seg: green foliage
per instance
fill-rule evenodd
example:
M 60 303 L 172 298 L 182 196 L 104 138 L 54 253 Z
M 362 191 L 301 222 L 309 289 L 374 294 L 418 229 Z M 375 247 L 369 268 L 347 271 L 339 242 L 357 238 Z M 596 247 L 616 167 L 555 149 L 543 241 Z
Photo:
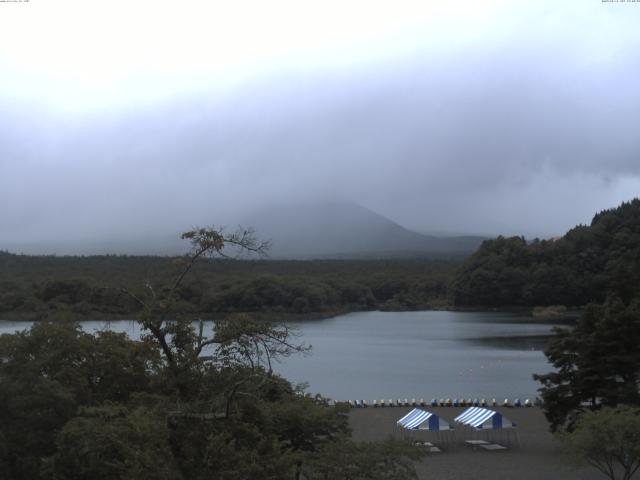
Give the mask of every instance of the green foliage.
M 139 321 L 145 333 L 141 341 L 129 340 L 125 335 L 103 332 L 93 335 L 83 332 L 78 324 L 68 321 L 73 312 L 58 313 L 51 321 L 38 322 L 28 331 L 0 337 L 0 473 L 10 480 L 162 479 L 265 479 L 304 478 L 414 478 L 413 460 L 420 458 L 417 451 L 396 443 L 360 445 L 348 440 L 349 430 L 345 407 L 331 407 L 321 396 L 311 397 L 271 371 L 272 361 L 308 350 L 289 329 L 240 314 L 216 320 L 213 335 L 205 336 L 202 321 L 197 332 L 186 309 L 188 299 L 199 298 L 197 284 L 188 285 L 184 278 L 195 269 L 197 260 L 209 254 L 220 254 L 228 244 L 256 252 L 261 248 L 248 231 L 227 235 L 212 229 L 198 229 L 183 236 L 192 242 L 192 251 L 177 263 L 171 281 L 159 283 L 146 282 L 142 288 L 123 288 L 120 292 L 139 306 Z M 54 284 L 43 298 L 77 300 L 78 282 Z M 258 291 L 267 290 L 263 297 L 278 293 L 278 283 L 258 281 Z M 336 471 L 336 459 L 349 472 L 360 471 L 359 476 L 327 474 Z M 366 288 L 349 289 L 350 301 L 368 295 Z
M 182 478 L 172 462 L 172 453 L 169 446 L 169 432 L 164 416 L 141 407 L 129 411 L 125 406 L 108 402 L 97 407 L 83 407 L 76 416 L 66 423 L 56 438 L 56 452 L 43 467 L 43 471 L 56 479 L 101 480 L 136 480 L 140 479 L 175 480 Z
M 621 479 L 630 480 L 640 466 L 640 407 L 619 406 L 615 408 L 606 407 L 598 411 L 586 413 L 580 417 L 573 432 L 559 435 L 568 453 L 579 463 L 587 463 L 595 467 L 611 480 Z
M 426 455 L 425 451 L 416 447 L 405 441 L 395 440 L 391 438 L 383 442 L 355 442 L 343 437 L 341 441 L 326 444 L 317 451 L 310 455 L 309 468 L 304 471 L 305 477 L 311 480 L 404 480 L 417 478 L 414 466 L 414 462 Z
M 312 452 L 328 443 L 332 443 L 338 438 L 349 433 L 347 414 L 349 408 L 345 405 L 338 405 L 328 409 L 324 399 L 317 397 L 313 398 L 308 396 L 300 395 L 301 392 L 292 392 L 288 394 L 298 396 L 293 402 L 291 397 L 287 400 L 272 404 L 270 415 L 273 423 L 272 427 L 280 439 L 288 444 L 293 451 L 300 452 Z
M 598 408 L 603 405 L 613 406 L 622 403 L 640 405 L 640 394 L 638 388 L 640 378 L 640 300 L 636 300 L 626 307 L 619 299 L 612 299 L 603 305 L 590 305 L 573 329 L 558 328 L 545 354 L 557 371 L 533 377 L 544 385 L 540 390 L 545 406 L 545 412 L 553 430 L 564 427 L 571 429 L 580 413 L 589 408 Z
M 218 478 L 226 480 L 241 480 L 253 478 L 262 478 L 266 480 L 277 480 L 285 478 L 291 478 L 293 458 L 291 452 L 285 451 L 283 452 L 279 443 L 274 437 L 265 435 L 255 427 L 248 424 L 237 425 L 230 431 L 225 431 L 209 437 L 205 454 L 205 474 L 194 478 Z
M 177 289 L 175 301 L 181 312 L 210 318 L 236 312 L 254 312 L 263 315 L 291 315 L 331 314 L 345 311 L 366 310 L 377 308 L 402 310 L 446 305 L 447 286 L 459 264 L 457 259 L 274 261 L 270 260 L 237 260 L 222 258 L 201 258 Z M 67 257 L 14 255 L 0 252 L 0 319 L 38 319 L 49 318 L 61 309 L 68 311 L 77 319 L 131 318 L 141 311 L 140 305 L 120 289 L 124 285 L 133 293 L 142 293 L 141 285 L 150 284 L 158 292 L 171 286 L 166 283 L 175 274 L 176 264 L 185 260 L 181 258 L 113 256 Z
M 535 240 L 529 244 L 521 237 L 506 238 L 502 237 L 484 242 L 478 251 L 459 268 L 451 287 L 451 297 L 455 305 L 478 306 L 505 306 L 558 305 L 582 306 L 592 302 L 602 302 L 609 295 L 614 294 L 627 302 L 640 293 L 640 199 L 635 199 L 614 209 L 605 211 L 595 215 L 590 226 L 579 226 L 571 230 L 563 237 L 554 241 Z
M 54 453 L 56 433 L 77 414 L 78 408 L 84 405 L 95 405 L 107 400 L 126 402 L 132 392 L 151 391 L 151 380 L 149 372 L 159 359 L 156 350 L 142 342 L 131 342 L 124 334 L 101 333 L 94 336 L 83 332 L 77 324 L 62 322 L 40 322 L 29 330 L 12 335 L 0 335 L 0 430 L 6 446 L 5 463 L 15 479 L 38 479 L 42 458 Z

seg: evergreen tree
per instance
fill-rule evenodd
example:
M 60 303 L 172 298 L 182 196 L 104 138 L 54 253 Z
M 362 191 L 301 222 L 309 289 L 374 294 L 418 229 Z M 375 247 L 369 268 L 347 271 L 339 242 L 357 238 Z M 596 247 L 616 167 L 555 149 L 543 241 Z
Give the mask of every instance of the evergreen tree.
M 553 430 L 561 428 L 572 428 L 578 415 L 584 410 L 620 404 L 640 404 L 640 348 L 640 300 L 635 300 L 626 307 L 620 299 L 612 298 L 603 305 L 590 305 L 573 329 L 556 328 L 556 333 L 545 354 L 557 371 L 533 377 L 544 385 L 540 390 L 545 406 L 545 412 Z

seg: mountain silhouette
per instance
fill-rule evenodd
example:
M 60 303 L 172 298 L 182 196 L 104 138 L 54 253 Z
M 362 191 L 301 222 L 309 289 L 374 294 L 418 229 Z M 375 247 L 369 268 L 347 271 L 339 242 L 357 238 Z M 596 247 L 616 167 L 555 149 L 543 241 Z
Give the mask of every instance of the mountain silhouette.
M 442 255 L 451 254 L 468 254 L 476 250 L 485 238 L 476 236 L 442 237 L 422 234 L 407 229 L 392 220 L 362 206 L 350 203 L 326 203 L 322 204 L 292 204 L 267 207 L 246 218 L 243 224 L 255 228 L 258 238 L 271 240 L 272 246 L 270 256 L 274 258 L 355 258 Z

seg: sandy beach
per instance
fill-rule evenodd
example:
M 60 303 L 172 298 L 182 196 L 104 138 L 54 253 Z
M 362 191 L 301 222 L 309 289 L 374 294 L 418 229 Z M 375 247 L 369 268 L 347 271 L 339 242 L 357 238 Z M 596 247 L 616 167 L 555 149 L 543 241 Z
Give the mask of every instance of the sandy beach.
M 464 440 L 473 438 L 472 432 L 456 425 L 453 437 L 448 445 L 443 435 L 439 442 L 435 434 L 420 431 L 415 435 L 417 439 L 431 442 L 442 448 L 442 452 L 430 454 L 417 465 L 419 479 L 458 480 L 466 479 L 489 480 L 601 480 L 605 477 L 592 467 L 577 469 L 571 467 L 561 453 L 559 445 L 549 432 L 547 422 L 541 409 L 536 407 L 524 408 L 508 408 L 499 407 L 493 408 L 517 424 L 519 442 L 515 442 L 515 436 L 495 433 L 489 439 L 508 448 L 504 450 L 488 451 L 467 445 Z M 381 440 L 390 435 L 400 436 L 400 432 L 396 427 L 396 421 L 412 409 L 411 407 L 369 408 L 351 409 L 350 420 L 354 439 L 360 441 Z M 453 424 L 453 419 L 465 408 L 445 407 L 423 407 Z

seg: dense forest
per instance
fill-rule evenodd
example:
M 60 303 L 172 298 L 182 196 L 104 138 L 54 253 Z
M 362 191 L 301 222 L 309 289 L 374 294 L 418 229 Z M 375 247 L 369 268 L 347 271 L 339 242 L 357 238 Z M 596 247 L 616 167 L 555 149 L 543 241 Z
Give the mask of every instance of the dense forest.
M 580 225 L 572 229 L 559 239 L 526 241 L 523 237 L 500 238 L 484 242 L 478 251 L 469 258 L 458 271 L 450 287 L 450 297 L 456 306 L 514 306 L 553 305 L 582 306 L 592 302 L 601 303 L 610 295 L 614 294 L 626 303 L 640 292 L 640 199 L 635 199 L 612 209 L 603 211 L 595 215 L 589 226 Z
M 262 315 L 327 315 L 347 311 L 378 309 L 396 310 L 426 308 L 440 308 L 447 305 L 447 287 L 461 259 L 453 257 L 438 259 L 333 260 L 298 261 L 206 259 L 198 263 L 178 292 L 181 311 L 209 318 L 236 312 L 258 312 Z M 0 319 L 44 319 L 58 311 L 65 311 L 79 318 L 130 318 L 137 313 L 139 306 L 121 291 L 122 287 L 135 291 L 148 283 L 171 277 L 176 270 L 179 258 L 143 256 L 89 256 L 85 257 L 27 256 L 0 252 Z M 162 283 L 157 283 L 154 288 L 162 288 Z
M 361 479 L 398 480 L 417 478 L 413 462 L 425 454 L 407 442 L 391 440 L 378 443 L 357 443 L 351 440 L 345 404 L 332 406 L 322 397 L 309 395 L 272 371 L 272 362 L 309 350 L 287 328 L 241 315 L 215 320 L 214 335 L 205 336 L 202 321 L 196 330 L 190 316 L 182 316 L 183 305 L 178 292 L 198 261 L 208 254 L 219 255 L 226 242 L 259 252 L 260 246 L 247 237 L 222 236 L 219 232 L 205 229 L 185 235 L 194 245 L 172 277 L 158 290 L 150 284 L 140 292 L 124 289 L 140 306 L 139 322 L 145 333 L 139 341 L 110 331 L 87 334 L 62 311 L 49 321 L 37 322 L 30 330 L 0 336 L 0 478 L 19 480 L 57 479 L 62 480 L 173 480 L 318 479 Z

